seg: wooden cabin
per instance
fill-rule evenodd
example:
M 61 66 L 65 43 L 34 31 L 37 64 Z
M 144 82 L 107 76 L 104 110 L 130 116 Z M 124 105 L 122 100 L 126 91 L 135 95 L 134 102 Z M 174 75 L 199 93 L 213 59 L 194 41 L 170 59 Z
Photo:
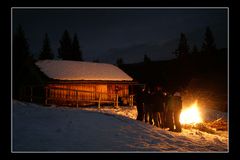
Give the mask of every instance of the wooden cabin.
M 52 79 L 45 87 L 46 104 L 57 104 L 64 105 L 79 106 L 92 105 L 97 103 L 99 106 L 106 103 L 108 104 L 112 104 L 116 106 L 121 105 L 132 105 L 133 101 L 133 98 L 130 94 L 130 86 L 134 84 L 133 79 L 118 67 L 111 64 L 99 63 L 77 61 L 57 60 L 44 60 L 36 62 L 36 64 L 45 75 Z

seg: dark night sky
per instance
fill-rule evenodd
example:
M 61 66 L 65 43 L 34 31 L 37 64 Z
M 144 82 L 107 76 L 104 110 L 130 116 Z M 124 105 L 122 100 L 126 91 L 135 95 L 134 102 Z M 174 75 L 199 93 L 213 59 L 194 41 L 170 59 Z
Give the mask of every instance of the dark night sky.
M 215 26 L 219 25 L 223 26 L 224 30 L 216 41 L 217 47 L 227 47 L 226 39 L 227 31 L 227 9 L 145 9 L 84 9 L 80 8 L 76 9 L 27 9 L 13 8 L 13 29 L 15 29 L 18 24 L 21 24 L 26 34 L 26 36 L 30 45 L 30 51 L 35 55 L 39 54 L 44 36 L 46 32 L 49 34 L 50 41 L 54 54 L 57 55 L 57 49 L 59 46 L 59 41 L 64 30 L 67 29 L 72 36 L 77 33 L 82 50 L 84 59 L 90 61 L 108 54 L 109 49 L 114 48 L 123 48 L 134 45 L 145 43 L 151 43 L 156 42 L 160 44 L 175 38 L 179 38 L 181 32 L 190 33 L 206 27 L 207 26 Z M 166 57 L 172 57 L 171 53 L 161 53 L 163 58 L 161 59 L 166 59 Z

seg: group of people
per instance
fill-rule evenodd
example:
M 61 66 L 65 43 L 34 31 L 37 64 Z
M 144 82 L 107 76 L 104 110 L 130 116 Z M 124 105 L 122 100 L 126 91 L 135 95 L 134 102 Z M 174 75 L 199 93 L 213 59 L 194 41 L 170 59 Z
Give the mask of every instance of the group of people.
M 139 87 L 135 95 L 135 100 L 137 107 L 138 114 L 137 116 L 137 120 L 143 121 L 152 125 L 154 125 L 161 128 L 167 129 L 168 127 L 169 131 L 172 131 L 177 132 L 181 132 L 180 115 L 182 107 L 182 101 L 181 97 L 180 92 L 176 91 L 173 94 L 169 93 L 163 92 L 162 88 L 158 85 L 157 85 L 153 87 L 146 86 L 148 87 L 141 88 Z

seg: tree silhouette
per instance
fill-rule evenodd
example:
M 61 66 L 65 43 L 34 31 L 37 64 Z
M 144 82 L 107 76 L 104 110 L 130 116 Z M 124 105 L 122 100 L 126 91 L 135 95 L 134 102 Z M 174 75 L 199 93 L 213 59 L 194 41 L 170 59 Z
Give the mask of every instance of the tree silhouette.
M 183 33 L 181 33 L 180 36 L 179 44 L 177 49 L 172 53 L 174 54 L 179 58 L 187 56 L 189 53 L 189 47 L 187 43 L 187 39 L 185 34 Z
M 199 53 L 198 49 L 196 45 L 193 45 L 193 47 L 191 53 L 195 55 Z
M 72 58 L 73 60 L 82 61 L 83 60 L 82 57 L 82 51 L 80 49 L 78 38 L 76 34 L 75 33 L 72 45 L 72 48 L 73 52 L 72 50 L 73 57 Z
M 210 28 L 211 27 L 207 27 L 206 30 L 203 44 L 202 45 L 202 52 L 207 54 L 211 53 L 215 53 L 216 52 L 216 48 L 214 37 Z
M 144 54 L 144 62 L 147 63 L 151 62 L 151 59 L 146 55 L 148 54 Z
M 16 30 L 16 31 L 13 36 L 13 60 L 12 58 L 13 66 L 13 97 L 15 98 L 19 98 L 20 96 L 20 89 L 25 81 L 24 78 L 26 76 L 21 76 L 26 74 L 24 72 L 26 62 L 29 56 L 29 46 L 25 37 L 25 34 L 21 26 L 19 25 Z M 19 82 L 21 81 L 22 83 Z
M 124 64 L 123 59 L 122 58 L 118 58 L 116 61 L 117 66 L 120 66 Z
M 54 56 L 51 49 L 50 45 L 50 41 L 47 33 L 46 32 L 45 37 L 43 41 L 43 44 L 41 52 L 39 56 L 40 61 L 41 60 L 48 59 L 53 59 L 54 57 Z
M 64 60 L 72 60 L 72 56 L 73 58 L 72 53 L 73 49 L 72 48 L 72 40 L 70 36 L 68 31 L 66 30 L 65 30 L 60 41 L 60 46 L 58 50 L 59 58 L 62 58 Z
M 29 46 L 25 37 L 25 34 L 23 30 L 21 25 L 19 25 L 16 30 L 16 31 L 13 36 L 13 64 L 16 65 L 22 62 L 30 55 L 29 50 Z
M 35 65 L 34 60 L 32 56 L 29 51 L 29 45 L 25 36 L 25 34 L 21 26 L 19 25 L 15 32 L 13 36 L 13 97 L 17 99 L 19 99 L 23 96 L 22 94 L 22 90 L 28 85 L 39 85 L 43 84 L 45 79 L 44 80 L 42 76 L 40 73 L 39 68 Z

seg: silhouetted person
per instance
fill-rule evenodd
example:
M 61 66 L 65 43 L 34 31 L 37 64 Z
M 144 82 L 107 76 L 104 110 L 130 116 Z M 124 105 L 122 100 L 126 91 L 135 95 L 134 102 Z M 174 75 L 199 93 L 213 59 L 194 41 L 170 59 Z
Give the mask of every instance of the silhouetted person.
M 146 89 L 144 101 L 144 108 L 145 116 L 144 118 L 146 123 L 150 123 L 152 125 L 153 123 L 153 119 L 152 121 L 153 117 L 152 112 L 153 104 L 152 97 L 152 93 L 149 87 L 146 88 Z
M 154 92 L 151 94 L 152 104 L 152 112 L 154 125 L 157 127 L 160 127 L 160 119 L 159 115 L 158 100 L 156 94 L 156 92 Z
M 174 114 L 173 112 L 174 116 L 174 123 L 176 128 L 175 131 L 177 132 L 181 132 L 182 130 L 180 120 L 180 116 L 182 108 L 182 101 L 181 97 L 180 92 L 175 92 L 173 96 L 174 100 L 174 107 L 175 105 L 174 110 Z
M 144 95 L 145 89 L 143 88 L 138 87 L 137 89 L 137 93 L 135 95 L 135 99 L 137 107 L 137 112 L 138 112 L 137 116 L 137 120 L 143 121 L 144 119 L 144 97 L 145 99 Z
M 164 112 L 164 96 L 162 90 L 160 86 L 156 86 L 155 91 L 153 95 L 153 110 L 154 122 L 157 127 L 159 127 L 163 128 L 164 124 L 164 117 L 165 119 Z
M 164 97 L 163 102 L 164 100 L 163 107 L 162 117 L 163 123 L 163 128 L 168 128 L 166 127 L 167 125 L 167 114 L 166 110 L 167 100 L 167 93 L 165 92 L 163 92 L 163 97 L 164 95 L 163 99 Z
M 182 103 L 181 96 L 179 92 L 175 92 L 173 96 L 172 95 L 168 96 L 167 105 L 166 104 L 167 114 L 167 126 L 171 132 L 172 131 L 181 132 L 181 125 L 179 119 L 180 119 L 180 115 L 182 107 Z M 174 124 L 175 126 L 176 129 L 174 129 Z
M 172 94 L 168 93 L 166 97 L 166 103 L 165 107 L 166 121 L 165 126 L 167 129 L 168 127 L 170 131 L 174 131 L 174 127 L 173 116 L 173 109 L 172 98 Z

